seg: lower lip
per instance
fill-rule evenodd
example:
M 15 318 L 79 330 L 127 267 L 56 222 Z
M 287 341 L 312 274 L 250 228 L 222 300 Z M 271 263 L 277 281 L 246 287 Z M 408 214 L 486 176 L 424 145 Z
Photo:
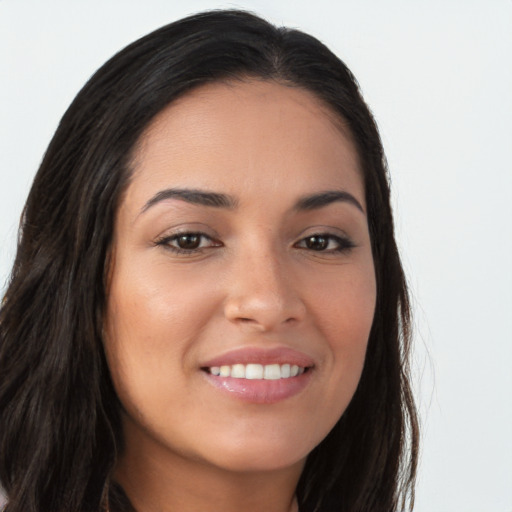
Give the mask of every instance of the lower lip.
M 211 384 L 221 391 L 237 399 L 248 402 L 258 404 L 273 404 L 288 399 L 301 392 L 308 384 L 310 380 L 312 371 L 309 369 L 304 373 L 295 377 L 274 380 L 254 379 L 256 380 L 236 378 L 215 376 L 209 373 L 204 372 L 207 379 Z

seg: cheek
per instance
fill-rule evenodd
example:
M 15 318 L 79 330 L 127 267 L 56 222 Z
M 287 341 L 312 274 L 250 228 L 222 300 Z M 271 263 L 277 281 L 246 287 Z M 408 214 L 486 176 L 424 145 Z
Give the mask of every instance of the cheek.
M 134 395 L 146 396 L 162 395 L 163 391 L 178 390 L 184 381 L 179 376 L 188 376 L 197 371 L 196 362 L 198 340 L 202 339 L 207 328 L 218 315 L 222 298 L 218 272 L 213 273 L 207 269 L 200 272 L 195 268 L 190 268 L 185 265 L 173 269 L 159 258 L 149 262 L 136 252 L 131 258 L 117 257 L 115 269 L 112 273 L 109 287 L 105 330 L 106 334 L 105 344 L 110 370 L 120 398 L 124 404 L 123 395 L 130 394 L 130 401 L 136 402 Z M 179 399 L 179 393 L 175 393 L 175 399 Z
M 176 424 L 176 411 L 180 411 L 180 424 L 184 431 L 193 431 L 198 419 L 194 414 L 189 398 L 188 379 L 196 369 L 190 363 L 191 348 L 201 329 L 200 317 L 206 315 L 208 300 L 199 302 L 193 287 L 176 288 L 179 283 L 174 278 L 172 287 L 162 280 L 157 284 L 124 282 L 122 287 L 112 287 L 108 307 L 105 343 L 108 363 L 117 394 L 126 414 L 125 420 L 137 429 L 141 428 L 164 443 L 169 441 L 162 431 L 166 432 L 171 427 L 164 427 Z M 179 436 L 174 444 L 180 445 L 184 442 Z M 141 440 L 137 437 L 136 444 Z
M 329 346 L 328 356 L 323 362 L 323 369 L 328 381 L 326 395 L 326 400 L 330 400 L 332 405 L 331 414 L 324 407 L 324 413 L 330 414 L 335 423 L 339 419 L 350 401 L 358 385 L 364 364 L 368 340 L 374 317 L 376 298 L 376 285 L 372 263 L 370 260 L 365 266 L 356 267 L 349 273 L 341 273 L 322 283 L 321 293 L 317 293 L 314 307 L 315 323 Z
M 361 265 L 353 266 L 345 271 L 341 270 L 321 280 L 317 280 L 315 288 L 311 282 L 307 286 L 316 292 L 310 295 L 311 308 L 314 312 L 316 325 L 323 329 L 335 354 L 344 347 L 348 350 L 365 350 L 375 311 L 376 297 L 376 283 L 372 261 L 370 259 Z
M 111 338 L 126 345 L 125 352 L 133 350 L 141 351 L 149 355 L 169 353 L 175 355 L 186 346 L 196 330 L 200 328 L 201 318 L 210 316 L 217 303 L 216 290 L 208 287 L 208 280 L 190 276 L 186 271 L 172 272 L 164 265 L 141 265 L 138 269 L 136 265 L 129 269 L 119 268 L 118 276 L 125 276 L 124 280 L 115 275 L 109 291 L 107 320 L 111 331 L 115 330 Z M 150 268 L 143 274 L 139 268 Z
M 112 278 L 109 289 L 105 330 L 105 345 L 109 366 L 116 389 L 123 404 L 128 408 L 128 403 L 136 404 L 139 398 L 146 401 L 151 397 L 161 395 L 163 390 L 178 389 L 182 383 L 175 377 L 187 369 L 189 350 L 197 334 L 202 328 L 201 318 L 209 315 L 214 299 L 211 293 L 203 288 L 199 290 L 186 276 L 172 275 L 161 267 L 156 266 L 149 272 L 144 273 L 132 268 L 128 269 L 118 265 L 117 272 Z

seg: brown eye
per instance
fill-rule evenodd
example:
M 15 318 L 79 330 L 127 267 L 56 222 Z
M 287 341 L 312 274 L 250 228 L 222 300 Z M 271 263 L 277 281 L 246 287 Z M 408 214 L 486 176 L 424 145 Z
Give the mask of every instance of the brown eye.
M 202 236 L 197 234 L 193 234 L 186 234 L 180 235 L 175 238 L 175 243 L 178 248 L 185 250 L 193 250 L 198 248 L 201 244 L 201 240 Z
M 325 234 L 319 233 L 317 234 L 313 234 L 304 238 L 297 243 L 295 247 L 308 250 L 315 252 L 322 252 L 328 254 L 332 254 L 346 252 L 356 246 L 348 237 L 342 237 L 326 233 Z
M 176 253 L 185 255 L 198 253 L 204 250 L 222 246 L 221 242 L 213 239 L 209 236 L 203 233 L 197 232 L 184 232 L 173 235 L 166 236 L 156 241 L 155 244 L 173 252 Z
M 316 235 L 307 237 L 304 241 L 306 247 L 311 250 L 318 251 L 323 251 L 328 247 L 329 241 L 328 237 L 325 237 L 321 235 Z

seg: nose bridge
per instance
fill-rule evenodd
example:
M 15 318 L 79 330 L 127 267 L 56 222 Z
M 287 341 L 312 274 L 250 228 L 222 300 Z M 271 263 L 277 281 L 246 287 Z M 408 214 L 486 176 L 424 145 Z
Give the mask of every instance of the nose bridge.
M 269 330 L 286 323 L 290 323 L 302 319 L 304 312 L 304 307 L 295 285 L 290 267 L 281 251 L 270 242 L 263 243 L 260 239 L 240 249 L 233 261 L 232 272 L 225 308 L 226 317 L 232 321 L 252 324 L 262 330 Z

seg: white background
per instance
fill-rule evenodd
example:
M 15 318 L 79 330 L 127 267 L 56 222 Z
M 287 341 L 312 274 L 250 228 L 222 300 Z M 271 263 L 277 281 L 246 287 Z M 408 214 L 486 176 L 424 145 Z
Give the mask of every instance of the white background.
M 349 0 L 250 0 L 237 2 L 150 0 L 117 1 L 95 0 L 0 0 L 0 289 L 5 282 L 13 259 L 17 223 L 30 183 L 61 115 L 84 82 L 107 58 L 129 42 L 162 25 L 195 11 L 220 7 L 247 7 L 279 24 L 297 27 L 319 37 L 347 63 L 357 77 L 379 124 L 390 165 L 399 239 L 414 298 L 416 314 L 416 360 L 415 377 L 423 427 L 423 440 L 416 512 L 512 512 L 512 59 L 512 0 L 379 1 Z

